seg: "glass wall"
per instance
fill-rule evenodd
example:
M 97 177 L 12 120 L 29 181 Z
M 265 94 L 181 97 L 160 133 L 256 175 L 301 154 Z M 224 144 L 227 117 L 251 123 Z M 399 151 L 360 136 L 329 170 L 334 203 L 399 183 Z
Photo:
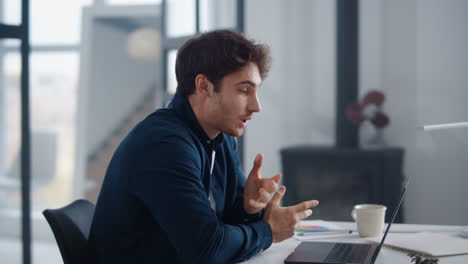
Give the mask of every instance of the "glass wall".
M 196 0 L 167 0 L 166 9 L 167 18 L 166 19 L 166 31 L 167 37 L 172 38 L 176 37 L 189 36 L 194 34 L 197 32 L 196 25 Z
M 177 52 L 177 50 L 170 50 L 168 53 L 167 57 L 167 61 L 166 65 L 167 69 L 166 75 L 167 73 L 166 79 L 167 77 L 167 90 L 168 94 L 172 95 L 175 94 L 177 86 L 177 82 L 175 72 L 175 67 Z
M 112 5 L 130 5 L 149 4 L 160 4 L 162 0 L 100 0 L 102 1 L 106 1 L 107 4 Z M 98 2 L 99 2 L 99 0 L 95 1 Z
M 163 47 L 166 61 L 164 71 L 166 90 L 166 101 L 168 101 L 176 91 L 175 64 L 177 49 L 181 46 L 184 41 L 198 33 L 218 29 L 238 29 L 237 20 L 237 0 L 202 0 L 198 1 L 192 0 L 166 0 L 164 3 L 166 15 L 165 26 L 165 46 Z M 197 7 L 197 1 L 199 6 Z
M 0 3 L 0 4 L 2 12 L 0 22 L 4 24 L 14 25 L 18 25 L 21 24 L 21 13 L 22 1 L 4 0 Z
M 160 8 L 161 0 L 46 0 L 42 1 L 30 1 L 30 92 L 31 158 L 31 197 L 32 263 L 42 263 L 46 258 L 48 263 L 62 263 L 61 256 L 50 228 L 42 214 L 43 209 L 62 207 L 77 198 L 86 198 L 94 202 L 108 163 L 114 149 L 129 128 L 155 109 L 163 96 L 159 92 L 172 95 L 175 91 L 175 60 L 177 49 L 182 42 L 172 42 L 176 45 L 161 47 L 167 52 L 164 62 L 139 60 L 130 55 L 129 37 L 141 28 L 152 29 L 150 39 L 154 40 L 161 29 Z M 0 41 L 0 255 L 5 263 L 18 264 L 22 262 L 20 159 L 21 135 L 20 88 L 20 40 L 5 39 Z M 166 40 L 183 40 L 197 33 L 196 0 L 169 0 L 166 5 L 168 14 Z M 222 5 L 235 6 L 235 0 L 225 1 L 200 1 L 200 8 L 206 16 L 197 29 L 208 30 L 221 26 L 234 28 L 235 9 L 226 9 Z M 0 0 L 0 22 L 7 24 L 19 25 L 21 21 L 21 0 Z M 96 16 L 91 28 L 87 28 L 83 11 L 85 7 Z M 109 110 L 121 111 L 112 124 L 105 123 L 111 119 L 99 116 Z M 166 65 L 167 86 L 163 88 L 161 84 L 162 65 Z M 142 34 L 136 45 L 146 45 L 148 35 Z M 128 74 L 118 81 L 115 76 L 120 71 Z M 79 174 L 80 159 L 85 161 Z M 124 106 L 119 100 L 130 102 Z M 216 10 L 225 10 L 217 15 Z M 94 71 L 85 72 L 88 67 Z M 97 134 L 101 138 L 93 138 Z M 155 43 L 162 46 L 162 42 Z
M 0 159 L 0 254 L 4 263 L 20 263 L 22 246 L 21 241 L 21 187 L 19 178 L 20 170 L 21 120 L 20 81 L 21 62 L 18 56 L 3 54 L 3 60 L 0 64 L 0 86 Z M 5 41 L 1 40 L 0 45 L 5 45 Z
M 222 28 L 228 28 L 235 29 L 237 21 L 237 1 L 233 0 L 200 0 L 200 31 L 202 32 Z
M 30 144 L 31 164 L 31 207 L 32 263 L 42 263 L 46 258 L 49 263 L 62 263 L 61 256 L 50 228 L 42 215 L 43 209 L 60 207 L 72 201 L 72 186 L 74 170 L 74 158 L 77 92 L 78 84 L 79 46 L 81 35 L 81 8 L 92 3 L 91 0 L 58 1 L 47 0 L 45 1 L 30 1 L 30 38 L 31 42 L 30 65 L 30 79 L 29 98 L 31 138 Z M 22 263 L 21 206 L 21 155 L 20 151 L 21 143 L 20 81 L 21 73 L 20 40 L 7 39 L 0 43 L 0 78 L 0 194 L 1 198 L 0 215 L 0 255 L 6 259 L 5 263 Z M 13 0 L 1 1 L 3 22 L 11 24 L 20 24 L 21 1 Z

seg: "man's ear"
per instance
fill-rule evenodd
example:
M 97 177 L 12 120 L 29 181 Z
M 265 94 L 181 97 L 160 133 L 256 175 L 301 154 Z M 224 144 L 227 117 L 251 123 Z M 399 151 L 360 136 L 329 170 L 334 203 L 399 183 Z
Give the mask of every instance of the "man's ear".
M 202 74 L 198 74 L 195 78 L 195 88 L 196 92 L 202 94 L 206 96 L 211 96 L 214 91 L 214 86 L 211 82 L 206 76 Z

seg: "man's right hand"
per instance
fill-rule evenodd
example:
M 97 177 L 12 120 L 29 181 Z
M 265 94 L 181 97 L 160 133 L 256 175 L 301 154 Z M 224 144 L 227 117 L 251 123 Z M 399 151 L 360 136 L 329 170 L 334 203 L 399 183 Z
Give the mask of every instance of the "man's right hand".
M 293 236 L 296 225 L 300 223 L 300 221 L 306 218 L 312 214 L 312 210 L 308 208 L 317 206 L 319 202 L 315 200 L 309 200 L 293 206 L 285 207 L 280 207 L 280 202 L 284 195 L 286 190 L 286 186 L 282 186 L 274 196 L 267 206 L 265 212 L 263 219 L 270 225 L 272 232 L 273 239 L 273 243 L 280 242 Z

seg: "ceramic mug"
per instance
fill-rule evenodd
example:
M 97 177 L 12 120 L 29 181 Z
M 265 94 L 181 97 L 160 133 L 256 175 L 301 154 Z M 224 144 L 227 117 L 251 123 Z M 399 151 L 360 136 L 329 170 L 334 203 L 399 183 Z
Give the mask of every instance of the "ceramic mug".
M 385 214 L 386 210 L 386 206 L 382 205 L 374 204 L 358 204 L 360 205 L 355 205 L 351 213 L 352 218 L 354 219 L 357 225 L 357 231 L 361 237 L 373 237 L 378 236 L 382 233 L 384 226 Z

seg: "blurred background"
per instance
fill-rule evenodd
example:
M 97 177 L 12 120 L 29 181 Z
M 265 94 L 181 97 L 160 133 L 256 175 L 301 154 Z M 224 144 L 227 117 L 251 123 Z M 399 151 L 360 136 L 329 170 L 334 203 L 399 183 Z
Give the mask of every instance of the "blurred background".
M 355 0 L 350 6 L 340 5 L 340 0 L 77 0 L 31 0 L 29 4 L 30 16 L 30 77 L 31 223 L 32 263 L 62 263 L 59 251 L 49 226 L 42 215 L 43 209 L 61 207 L 80 197 L 95 202 L 109 161 L 118 144 L 134 125 L 156 109 L 166 105 L 174 93 L 176 85 L 174 70 L 177 49 L 184 41 L 200 32 L 221 28 L 228 28 L 245 32 L 248 37 L 269 45 L 273 59 L 271 72 L 258 91 L 263 112 L 256 114 L 239 143 L 245 170 L 250 171 L 256 153 L 262 152 L 265 157 L 262 175 L 268 178 L 281 171 L 288 190 L 283 203 L 290 204 L 307 199 L 317 199 L 322 202 L 311 219 L 350 221 L 350 208 L 357 203 L 383 203 L 392 209 L 406 178 L 412 178 L 398 221 L 407 223 L 468 225 L 468 176 L 468 128 L 424 131 L 421 126 L 468 121 L 468 73 L 468 32 L 463 28 L 468 22 L 468 0 Z M 20 40 L 0 39 L 0 255 L 3 263 L 22 263 L 21 202 L 21 77 Z M 21 24 L 21 0 L 0 0 L 0 24 L 15 25 Z

